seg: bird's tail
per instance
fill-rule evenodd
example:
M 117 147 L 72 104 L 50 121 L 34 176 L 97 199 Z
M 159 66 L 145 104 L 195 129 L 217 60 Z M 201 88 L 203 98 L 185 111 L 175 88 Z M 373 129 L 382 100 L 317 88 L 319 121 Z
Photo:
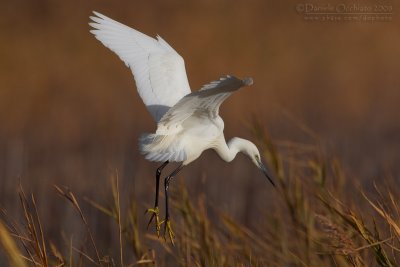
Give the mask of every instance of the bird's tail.
M 145 134 L 143 134 L 139 139 L 139 150 L 148 160 L 153 161 L 171 161 L 180 162 L 186 160 L 186 155 L 185 151 L 179 143 L 174 135 Z

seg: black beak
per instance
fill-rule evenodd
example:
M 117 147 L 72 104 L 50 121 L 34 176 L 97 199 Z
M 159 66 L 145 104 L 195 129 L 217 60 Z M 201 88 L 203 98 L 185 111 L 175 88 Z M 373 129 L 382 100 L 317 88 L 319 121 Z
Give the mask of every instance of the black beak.
M 266 167 L 262 162 L 258 162 L 259 167 L 260 169 L 268 179 L 273 186 L 275 187 L 275 183 L 273 181 L 271 177 L 272 177 Z

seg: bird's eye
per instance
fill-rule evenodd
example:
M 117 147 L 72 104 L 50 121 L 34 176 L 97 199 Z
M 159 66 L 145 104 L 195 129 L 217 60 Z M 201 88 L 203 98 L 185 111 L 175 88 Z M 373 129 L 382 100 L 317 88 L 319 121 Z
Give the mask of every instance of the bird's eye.
M 255 159 L 259 161 L 259 156 L 257 155 L 255 155 Z

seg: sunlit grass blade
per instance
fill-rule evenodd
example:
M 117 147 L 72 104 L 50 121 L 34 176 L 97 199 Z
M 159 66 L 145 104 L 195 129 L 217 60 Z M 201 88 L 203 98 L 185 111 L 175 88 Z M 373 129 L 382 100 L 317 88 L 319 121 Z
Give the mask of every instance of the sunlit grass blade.
M 0 222 L 0 242 L 2 245 L 7 255 L 9 260 L 10 266 L 19 267 L 26 267 L 28 266 L 25 262 L 21 256 L 21 253 L 17 247 L 10 233 L 1 221 Z

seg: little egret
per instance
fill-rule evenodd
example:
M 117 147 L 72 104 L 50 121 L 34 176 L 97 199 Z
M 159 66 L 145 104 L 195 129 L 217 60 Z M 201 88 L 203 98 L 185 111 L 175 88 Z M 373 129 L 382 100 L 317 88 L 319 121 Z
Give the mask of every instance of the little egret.
M 168 202 L 168 190 L 171 179 L 185 166 L 199 157 L 204 150 L 214 149 L 221 158 L 228 162 L 232 161 L 238 152 L 244 153 L 265 175 L 274 186 L 273 181 L 261 159 L 260 154 L 256 146 L 250 141 L 236 137 L 226 142 L 223 132 L 224 123 L 219 114 L 219 107 L 232 93 L 244 86 L 250 86 L 253 82 L 251 78 L 239 79 L 233 76 L 226 76 L 203 86 L 199 91 L 191 92 L 187 77 L 183 58 L 164 40 L 159 35 L 155 39 L 109 18 L 97 12 L 93 12 L 95 16 L 91 16 L 89 25 L 94 29 L 90 30 L 100 42 L 117 54 L 120 58 L 132 71 L 138 92 L 144 103 L 157 124 L 157 129 L 155 133 L 143 135 L 139 140 L 140 150 L 149 161 L 164 162 L 156 171 L 156 191 L 154 208 L 146 210 L 152 214 L 148 223 L 148 227 L 155 218 L 157 236 L 160 236 L 160 227 L 164 222 L 164 239 L 167 231 L 172 244 L 174 235 L 171 227 Z M 164 179 L 165 201 L 165 220 L 160 223 L 158 206 L 159 184 L 162 169 L 170 162 L 178 162 L 182 163 L 173 172 Z

